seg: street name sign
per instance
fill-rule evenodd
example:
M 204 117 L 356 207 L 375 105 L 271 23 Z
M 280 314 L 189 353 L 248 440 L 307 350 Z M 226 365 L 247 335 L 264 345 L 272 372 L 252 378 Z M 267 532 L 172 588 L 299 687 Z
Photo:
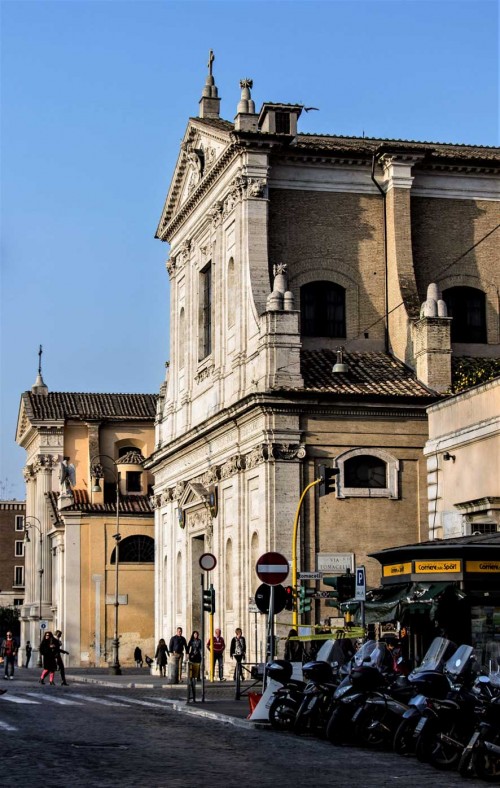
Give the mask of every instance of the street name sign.
M 262 555 L 257 562 L 256 567 L 256 573 L 261 582 L 271 586 L 276 586 L 283 582 L 288 577 L 289 571 L 289 564 L 287 559 L 283 555 L 276 552 L 269 552 Z
M 322 578 L 323 574 L 323 572 L 299 572 L 298 575 L 298 579 L 301 580 L 318 580 Z

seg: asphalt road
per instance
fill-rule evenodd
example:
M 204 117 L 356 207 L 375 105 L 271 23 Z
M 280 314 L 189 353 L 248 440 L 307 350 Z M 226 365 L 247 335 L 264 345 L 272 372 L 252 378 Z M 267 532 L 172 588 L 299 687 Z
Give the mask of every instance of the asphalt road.
M 7 693 L 0 697 L 0 756 L 2 779 L 8 784 L 26 787 L 46 785 L 65 786 L 130 786 L 200 788 L 289 788 L 325 786 L 384 786 L 399 784 L 406 788 L 426 786 L 460 787 L 486 785 L 478 781 L 464 780 L 454 774 L 440 773 L 411 759 L 355 748 L 337 748 L 325 742 L 248 727 L 237 726 L 175 711 L 160 689 L 113 688 L 74 683 L 67 687 L 52 687 L 16 678 L 0 685 Z

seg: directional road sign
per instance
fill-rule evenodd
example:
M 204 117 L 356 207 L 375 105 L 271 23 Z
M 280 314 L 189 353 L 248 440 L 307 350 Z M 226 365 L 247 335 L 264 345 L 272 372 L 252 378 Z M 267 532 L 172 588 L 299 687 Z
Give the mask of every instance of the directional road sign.
M 289 565 L 288 561 L 283 555 L 276 552 L 268 552 L 260 557 L 256 565 L 256 573 L 261 582 L 273 586 L 278 585 L 288 578 L 289 570 Z

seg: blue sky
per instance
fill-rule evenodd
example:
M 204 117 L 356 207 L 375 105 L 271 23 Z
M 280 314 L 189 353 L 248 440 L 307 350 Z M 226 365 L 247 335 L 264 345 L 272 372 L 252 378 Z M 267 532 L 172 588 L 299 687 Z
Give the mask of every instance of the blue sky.
M 499 145 L 498 79 L 499 51 L 498 6 L 496 0 L 387 0 L 210 2 L 64 0 L 55 2 L 4 0 L 1 4 L 1 177 L 1 432 L 0 497 L 24 497 L 22 470 L 26 454 L 13 442 L 20 396 L 36 380 L 38 344 L 44 346 L 43 369 L 45 381 L 51 391 L 158 392 L 168 354 L 168 248 L 153 238 L 188 117 L 197 114 L 210 47 L 215 51 L 214 73 L 221 98 L 221 116 L 233 120 L 239 98 L 239 79 L 250 76 L 254 81 L 253 97 L 258 109 L 263 101 L 297 102 L 321 108 L 301 117 L 299 131 L 494 145 Z

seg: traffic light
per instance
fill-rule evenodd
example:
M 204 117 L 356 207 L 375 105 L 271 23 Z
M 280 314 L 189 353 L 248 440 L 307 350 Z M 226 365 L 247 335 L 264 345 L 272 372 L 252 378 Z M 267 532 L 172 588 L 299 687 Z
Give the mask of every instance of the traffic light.
M 340 602 L 339 597 L 338 588 L 338 584 L 339 576 L 333 576 L 331 577 L 323 577 L 322 582 L 327 585 L 332 587 L 335 590 L 331 592 L 332 596 L 325 601 L 325 605 L 328 607 L 339 607 Z
M 311 597 L 315 594 L 315 588 L 308 588 L 304 586 L 300 586 L 298 593 L 299 601 L 299 611 L 302 615 L 311 611 L 312 603 Z
M 339 577 L 337 586 L 339 597 L 339 602 L 344 602 L 353 598 L 355 594 L 355 585 L 356 587 L 355 575 L 348 573 Z
M 322 497 L 330 493 L 335 492 L 335 478 L 339 473 L 339 469 L 320 465 L 318 468 L 318 473 L 321 480 L 319 486 L 319 496 Z
M 212 584 L 208 589 L 203 589 L 203 610 L 211 614 L 215 613 L 215 590 Z
M 289 611 L 295 610 L 296 606 L 296 599 L 297 595 L 294 587 L 289 585 L 285 587 L 286 598 L 285 609 Z

